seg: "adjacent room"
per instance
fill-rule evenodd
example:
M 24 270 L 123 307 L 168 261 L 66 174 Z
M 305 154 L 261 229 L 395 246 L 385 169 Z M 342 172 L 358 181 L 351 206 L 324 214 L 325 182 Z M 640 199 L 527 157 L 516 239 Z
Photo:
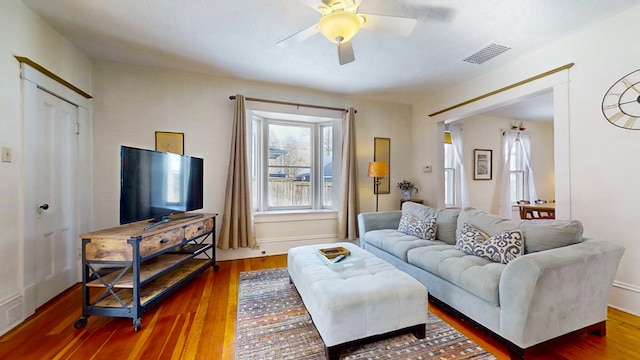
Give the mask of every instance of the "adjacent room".
M 563 359 L 640 359 L 640 248 L 633 229 L 638 199 L 634 185 L 640 181 L 633 154 L 640 153 L 640 50 L 635 44 L 640 11 L 640 0 L 611 0 L 554 2 L 493 0 L 484 3 L 436 0 L 333 0 L 143 1 L 7 0 L 0 2 L 0 197 L 0 359 L 358 359 L 362 358 Z

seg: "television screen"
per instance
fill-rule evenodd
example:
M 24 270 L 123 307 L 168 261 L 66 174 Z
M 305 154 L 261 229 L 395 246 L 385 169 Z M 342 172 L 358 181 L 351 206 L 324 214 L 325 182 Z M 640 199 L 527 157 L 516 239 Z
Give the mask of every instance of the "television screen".
M 158 222 L 169 215 L 203 208 L 203 159 L 175 154 L 121 146 L 121 182 L 120 205 L 120 223 L 124 224 L 142 220 L 151 219 Z

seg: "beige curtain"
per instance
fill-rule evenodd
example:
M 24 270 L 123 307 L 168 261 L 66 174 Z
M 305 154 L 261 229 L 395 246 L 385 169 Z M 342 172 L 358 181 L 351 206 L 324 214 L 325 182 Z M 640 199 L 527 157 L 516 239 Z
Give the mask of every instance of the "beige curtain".
M 338 231 L 336 236 L 340 239 L 352 240 L 356 240 L 358 236 L 357 229 L 357 216 L 359 212 L 357 164 L 355 140 L 355 110 L 351 107 L 348 112 L 344 114 L 343 119 L 342 167 L 338 203 Z
M 230 156 L 226 187 L 226 194 L 221 232 L 217 247 L 221 249 L 236 249 L 240 247 L 249 248 L 257 248 L 256 243 L 250 193 L 250 177 L 247 159 L 247 151 L 246 109 L 244 96 L 236 94 L 234 115 L 230 151 Z

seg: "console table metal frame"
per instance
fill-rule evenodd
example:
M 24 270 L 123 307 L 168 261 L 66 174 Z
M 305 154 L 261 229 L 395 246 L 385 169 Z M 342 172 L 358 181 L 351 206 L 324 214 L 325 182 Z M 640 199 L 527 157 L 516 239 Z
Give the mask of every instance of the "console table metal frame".
M 145 221 L 81 235 L 82 241 L 82 316 L 75 322 L 74 327 L 79 329 L 85 327 L 89 316 L 96 315 L 132 318 L 135 332 L 141 328 L 141 315 L 147 310 L 173 293 L 183 285 L 203 272 L 210 266 L 216 271 L 220 268 L 215 262 L 215 248 L 216 214 L 202 214 L 197 217 L 191 216 L 158 226 L 152 230 L 143 230 L 149 222 Z M 95 299 L 91 301 L 91 287 L 103 289 Z M 101 267 L 115 267 L 117 269 L 106 274 L 101 274 Z M 130 254 L 127 248 L 124 243 L 130 245 Z M 204 242 L 211 236 L 211 243 Z M 90 256 L 87 247 L 92 247 Z M 204 258 L 195 258 L 202 254 Z M 140 245 L 144 240 L 143 249 Z

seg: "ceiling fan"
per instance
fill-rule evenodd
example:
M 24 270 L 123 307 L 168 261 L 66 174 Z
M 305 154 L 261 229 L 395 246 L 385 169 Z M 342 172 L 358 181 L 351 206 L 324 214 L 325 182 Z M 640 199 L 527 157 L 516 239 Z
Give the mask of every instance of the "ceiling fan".
M 358 13 L 358 9 L 362 0 L 298 0 L 322 14 L 319 22 L 301 31 L 278 42 L 279 46 L 287 47 L 299 43 L 320 32 L 329 40 L 337 44 L 340 66 L 349 63 L 355 60 L 351 39 L 363 28 L 376 31 L 383 31 L 405 36 L 409 36 L 416 24 L 417 20 L 412 18 Z

